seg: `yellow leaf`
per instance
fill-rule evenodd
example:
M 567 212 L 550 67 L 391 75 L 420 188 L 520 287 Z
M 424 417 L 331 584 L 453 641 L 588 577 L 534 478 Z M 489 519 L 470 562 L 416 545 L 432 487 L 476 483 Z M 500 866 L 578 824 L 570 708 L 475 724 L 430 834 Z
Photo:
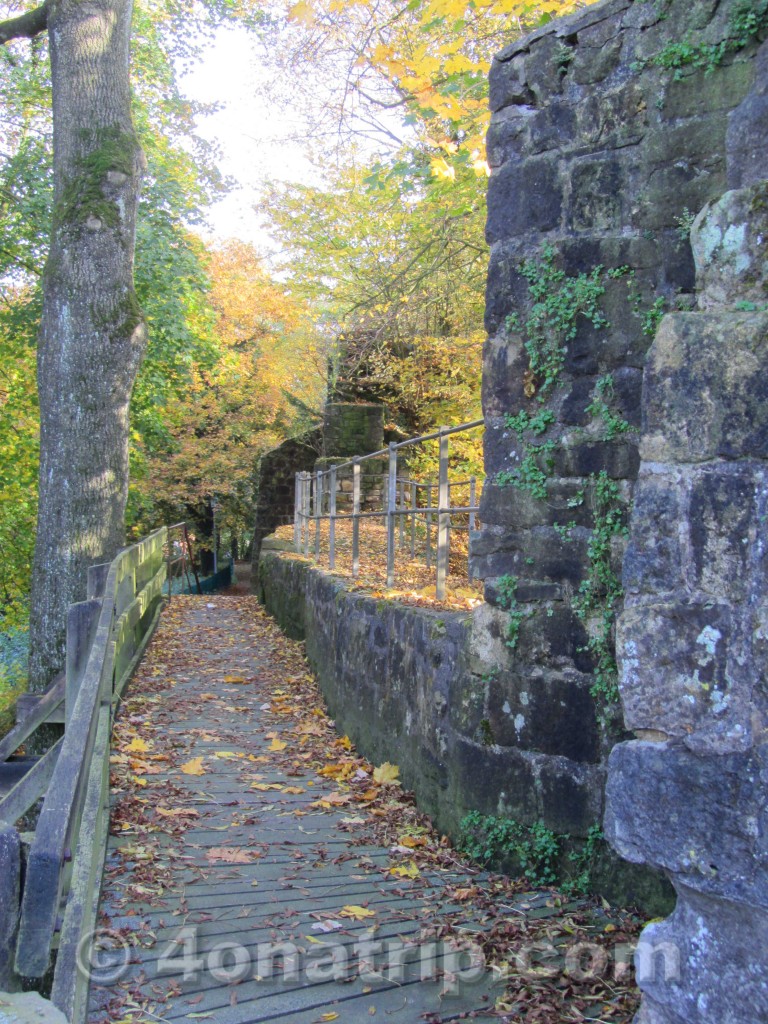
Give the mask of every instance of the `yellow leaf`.
M 338 1019 L 339 1014 L 335 1012 L 329 1012 L 321 1015 L 317 1020 L 321 1022 L 325 1022 L 332 1021 Z
M 267 750 L 274 752 L 280 752 L 286 749 L 288 745 L 287 742 L 274 738 Z
M 411 860 L 409 864 L 396 867 L 390 869 L 391 874 L 412 879 L 419 877 L 420 872 L 416 864 Z
M 314 24 L 315 16 L 312 4 L 306 0 L 301 0 L 289 10 L 288 15 L 289 20 L 296 21 L 308 25 Z
M 126 747 L 122 748 L 126 751 L 131 752 L 145 752 L 150 749 L 147 743 L 138 737 L 133 739 L 131 743 Z
M 224 683 L 241 684 L 246 683 L 246 679 L 241 676 L 229 675 L 224 677 Z
M 399 767 L 386 762 L 374 769 L 373 776 L 373 780 L 380 785 L 397 783 L 399 775 Z
M 305 791 L 303 788 L 294 786 L 286 786 L 281 789 L 281 792 L 288 794 L 296 794 L 296 795 L 304 793 Z
M 205 770 L 203 766 L 203 757 L 195 757 L 181 766 L 181 771 L 186 774 L 190 775 L 201 776 L 205 774 Z
M 345 905 L 340 912 L 339 916 L 349 918 L 356 920 L 363 920 L 375 916 L 375 912 L 361 906 L 355 905 Z
M 411 848 L 422 847 L 427 845 L 427 839 L 423 836 L 416 837 L 409 835 L 401 836 L 398 841 L 399 845 Z

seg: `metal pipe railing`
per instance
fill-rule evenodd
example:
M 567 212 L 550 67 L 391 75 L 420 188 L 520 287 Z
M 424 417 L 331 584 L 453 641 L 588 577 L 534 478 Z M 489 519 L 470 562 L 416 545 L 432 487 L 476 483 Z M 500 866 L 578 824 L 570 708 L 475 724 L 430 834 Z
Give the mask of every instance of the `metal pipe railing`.
M 450 448 L 448 439 L 451 435 L 483 427 L 484 421 L 480 419 L 459 425 L 442 427 L 431 433 L 389 444 L 387 448 L 331 465 L 327 469 L 297 473 L 295 478 L 294 541 L 297 551 L 309 557 L 312 532 L 314 528 L 314 560 L 319 562 L 321 547 L 321 522 L 328 522 L 329 569 L 336 568 L 338 523 L 352 521 L 352 574 L 357 578 L 360 566 L 360 521 L 367 518 L 381 519 L 386 529 L 386 559 L 387 587 L 393 587 L 395 580 L 396 549 L 409 550 L 412 560 L 416 555 L 417 520 L 425 522 L 425 559 L 427 567 L 436 569 L 436 596 L 440 600 L 445 598 L 450 552 L 451 529 L 475 530 L 479 508 L 477 480 L 474 476 L 458 480 L 449 480 Z M 408 473 L 398 472 L 398 453 L 403 449 L 434 440 L 439 440 L 438 481 L 416 481 Z M 380 482 L 383 491 L 380 509 L 363 510 L 363 480 Z M 340 479 L 349 477 L 351 470 L 352 486 L 352 512 L 339 511 L 337 499 Z M 458 488 L 469 489 L 469 504 L 451 506 L 451 492 Z M 378 459 L 381 463 L 386 455 L 386 466 L 380 473 L 363 473 L 365 463 Z M 469 516 L 468 526 L 452 523 L 451 517 L 459 514 Z M 418 496 L 425 493 L 426 504 L 418 505 Z M 409 519 L 410 529 L 406 544 L 406 524 Z M 433 546 L 433 529 L 436 524 L 437 530 Z M 437 505 L 433 501 L 437 489 Z

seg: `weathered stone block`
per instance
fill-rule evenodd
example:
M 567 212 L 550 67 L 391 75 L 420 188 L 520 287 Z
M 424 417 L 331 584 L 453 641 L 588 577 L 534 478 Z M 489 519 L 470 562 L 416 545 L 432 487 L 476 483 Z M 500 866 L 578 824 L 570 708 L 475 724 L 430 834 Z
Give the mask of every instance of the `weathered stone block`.
M 768 313 L 733 313 L 716 315 L 704 313 L 669 314 L 663 319 L 649 353 L 645 382 L 644 431 L 640 449 L 643 460 L 651 462 L 691 463 L 713 458 L 766 458 L 768 454 L 768 378 L 764 371 L 768 349 Z
M 566 673 L 546 672 L 521 666 L 521 670 L 506 672 L 491 681 L 489 685 L 487 718 L 493 743 L 564 757 L 576 762 L 599 763 L 601 754 L 599 733 L 593 699 L 589 692 L 589 679 L 574 672 Z
M 766 238 L 768 234 L 768 180 L 757 185 L 726 193 L 718 199 L 706 205 L 698 215 L 691 229 L 691 245 L 696 267 L 698 308 L 707 310 L 734 304 L 738 302 L 762 305 L 768 300 L 768 253 L 766 249 Z M 768 176 L 768 165 L 764 170 Z
M 736 603 L 745 602 L 750 595 L 750 571 L 756 536 L 758 494 L 768 489 L 768 471 L 743 464 L 718 465 L 705 467 L 692 475 L 688 522 L 692 583 L 714 600 L 726 599 Z
M 602 820 L 603 806 L 603 790 L 605 783 L 605 769 L 601 766 L 576 763 L 565 758 L 536 755 L 537 775 L 541 805 L 545 809 L 547 821 L 555 832 L 585 838 L 591 827 Z
M 611 479 L 632 479 L 636 477 L 639 466 L 639 456 L 636 444 L 629 441 L 587 441 L 580 442 L 575 441 L 559 447 L 552 453 L 553 467 L 552 472 L 559 477 L 587 477 L 604 471 Z
M 659 595 L 678 590 L 683 585 L 682 564 L 682 550 L 679 531 L 687 511 L 688 499 L 687 485 L 681 471 L 663 466 L 659 472 L 652 466 L 642 466 L 635 491 L 631 519 L 632 533 L 623 564 L 623 585 L 626 592 L 631 595 L 647 593 Z
M 493 61 L 489 77 L 489 99 L 490 109 L 495 112 L 511 105 L 521 107 L 532 106 L 536 101 L 527 80 L 526 75 L 525 57 L 522 53 L 508 59 L 501 59 L 501 54 Z
M 661 112 L 662 121 L 677 121 L 682 118 L 699 117 L 708 117 L 714 112 L 733 109 L 739 105 L 755 83 L 755 63 L 751 60 L 743 60 L 718 67 L 715 73 L 707 75 L 700 71 L 693 71 L 676 82 L 670 74 Z
M 621 35 L 607 35 L 615 30 L 613 25 L 609 24 L 608 31 L 601 25 L 580 34 L 573 61 L 569 71 L 579 85 L 594 85 L 602 81 L 618 66 L 623 46 L 623 39 Z
M 567 582 L 577 587 L 582 578 L 586 562 L 587 532 L 575 529 L 569 539 L 564 538 L 552 527 L 542 525 L 529 530 L 514 533 L 506 530 L 502 542 L 486 555 L 475 554 L 475 563 L 482 567 L 482 577 L 508 574 L 519 577 L 558 583 Z M 485 569 L 496 568 L 504 566 L 502 572 L 490 572 Z
M 620 161 L 612 157 L 590 158 L 580 160 L 571 164 L 571 195 L 566 214 L 568 227 L 572 230 L 600 232 L 614 230 L 620 227 L 623 221 L 622 198 L 625 186 Z
M 768 939 L 768 919 L 761 908 L 702 895 L 678 883 L 678 901 L 674 913 L 665 921 L 650 925 L 642 932 L 635 962 L 639 981 L 647 995 L 647 1005 L 638 1018 L 638 1024 L 754 1024 L 768 1019 L 768 970 L 764 953 Z
M 520 407 L 524 399 L 523 384 L 523 377 L 528 365 L 528 358 L 523 347 L 522 340 L 518 334 L 507 334 L 488 339 L 485 344 L 483 355 L 484 381 L 482 392 L 483 409 L 485 417 L 499 420 L 507 413 Z
M 734 626 L 732 610 L 727 605 L 708 602 L 704 604 L 661 603 L 626 606 L 618 624 L 617 649 L 620 665 L 620 686 L 627 727 L 636 730 L 655 730 L 682 739 L 690 748 L 718 753 L 744 750 L 752 741 L 752 721 L 751 688 L 743 664 L 746 650 Z
M 768 908 L 768 840 L 764 827 L 768 816 L 766 782 L 768 770 L 765 745 L 751 752 L 714 757 L 696 755 L 678 744 L 634 741 L 616 746 L 610 756 L 606 797 L 605 836 L 624 857 L 634 862 L 647 862 L 670 872 L 687 888 L 763 908 Z
M 635 146 L 642 142 L 648 128 L 647 104 L 643 89 L 639 82 L 624 82 L 620 87 L 609 91 L 599 90 L 586 91 L 577 105 L 580 151 L 612 152 L 614 160 L 621 155 L 619 151 L 628 146 Z
M 488 214 L 486 236 L 489 244 L 504 239 L 517 236 L 529 230 L 548 231 L 559 225 L 562 210 L 563 190 L 556 162 L 543 157 L 536 157 L 517 163 L 508 163 L 493 173 L 489 182 L 488 197 Z
M 527 150 L 529 155 L 538 154 L 554 150 L 560 155 L 578 142 L 577 117 L 571 105 L 560 99 L 550 103 L 527 119 L 529 139 Z
M 726 140 L 728 188 L 734 189 L 758 183 L 766 178 L 765 140 L 768 135 L 768 42 L 764 42 L 755 60 L 755 87 L 730 114 Z
M 493 116 L 486 138 L 486 155 L 489 166 L 493 169 L 499 167 L 508 160 L 520 160 L 525 153 L 529 137 L 528 125 L 533 113 L 529 108 L 509 107 Z

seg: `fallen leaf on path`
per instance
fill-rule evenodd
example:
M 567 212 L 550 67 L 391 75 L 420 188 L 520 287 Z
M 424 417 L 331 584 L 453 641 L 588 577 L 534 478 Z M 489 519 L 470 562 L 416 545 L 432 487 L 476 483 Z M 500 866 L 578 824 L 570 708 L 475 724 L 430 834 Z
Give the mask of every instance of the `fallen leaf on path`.
M 280 752 L 286 749 L 288 745 L 287 742 L 274 738 L 268 748 L 268 750 L 275 752 Z
M 205 774 L 205 770 L 203 766 L 203 756 L 192 759 L 181 766 L 181 771 L 187 775 L 201 776 Z
M 380 785 L 396 783 L 399 777 L 399 767 L 388 762 L 384 762 L 382 765 L 374 769 L 373 776 L 374 781 Z
M 128 752 L 145 752 L 150 749 L 148 744 L 143 740 L 137 737 L 136 737 L 125 747 L 123 749 Z
M 212 862 L 233 863 L 243 864 L 250 863 L 261 857 L 261 853 L 257 851 L 236 847 L 221 847 L 208 850 L 206 854 L 208 860 Z
M 355 905 L 347 905 L 342 908 L 339 916 L 350 918 L 356 920 L 363 920 L 375 916 L 375 911 L 370 910 L 361 906 Z

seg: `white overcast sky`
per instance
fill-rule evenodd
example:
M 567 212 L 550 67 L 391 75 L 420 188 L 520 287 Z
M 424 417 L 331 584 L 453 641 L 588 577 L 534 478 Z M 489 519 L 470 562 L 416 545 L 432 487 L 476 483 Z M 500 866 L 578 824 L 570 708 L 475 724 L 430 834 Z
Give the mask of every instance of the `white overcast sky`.
M 237 237 L 263 248 L 271 247 L 258 213 L 259 187 L 266 179 L 316 181 L 317 173 L 307 159 L 299 144 L 286 141 L 291 132 L 290 113 L 270 111 L 259 94 L 260 73 L 257 44 L 246 32 L 225 28 L 218 30 L 214 43 L 207 49 L 199 67 L 181 78 L 181 90 L 191 99 L 204 102 L 218 102 L 222 108 L 215 113 L 198 119 L 198 134 L 218 144 L 221 152 L 220 167 L 223 173 L 237 179 L 238 187 L 209 211 L 214 237 Z

